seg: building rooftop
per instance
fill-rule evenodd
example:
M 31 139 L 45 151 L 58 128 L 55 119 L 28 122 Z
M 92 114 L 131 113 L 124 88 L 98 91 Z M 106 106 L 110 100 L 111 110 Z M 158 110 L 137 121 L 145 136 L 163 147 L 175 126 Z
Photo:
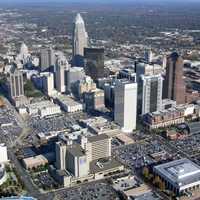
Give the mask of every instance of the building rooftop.
M 100 134 L 100 135 L 89 137 L 88 138 L 88 142 L 94 142 L 102 140 L 109 139 L 109 137 L 105 134 Z
M 64 104 L 68 105 L 69 106 L 74 106 L 82 104 L 81 103 L 77 101 L 76 101 L 72 98 L 70 96 L 64 95 L 59 95 L 55 98 L 60 101 Z
M 80 120 L 80 122 L 84 124 L 84 126 L 88 127 L 90 129 L 94 132 L 99 134 L 100 133 L 105 133 L 105 134 L 116 131 L 119 129 L 118 125 L 109 120 L 105 118 L 100 116 L 101 117 L 93 117 L 88 119 Z
M 29 109 L 43 109 L 49 107 L 57 107 L 59 106 L 50 101 L 46 100 L 44 101 L 42 101 L 30 104 L 27 106 Z
M 30 165 L 34 165 L 38 163 L 48 163 L 48 162 L 47 158 L 43 155 L 38 155 L 36 156 L 23 159 L 23 161 L 27 166 Z
M 190 134 L 196 134 L 200 133 L 200 122 L 190 122 L 192 123 L 188 123 L 188 126 Z
M 118 191 L 125 191 L 133 188 L 136 187 L 137 183 L 138 185 L 138 182 L 132 175 L 131 177 L 127 177 L 115 180 L 113 184 L 114 189 Z
M 159 200 L 160 199 L 157 195 L 152 192 L 148 192 L 146 193 L 145 193 L 139 196 L 135 197 L 134 196 L 134 200 L 148 200 L 146 199 L 151 200 Z
M 200 166 L 199 166 L 188 159 L 179 159 L 181 160 L 177 160 L 163 164 L 159 165 L 154 167 L 154 171 L 155 171 L 163 176 L 170 182 L 175 186 L 182 187 L 186 185 L 190 184 L 194 182 L 200 181 Z
M 74 156 L 84 156 L 85 155 L 85 151 L 82 149 L 80 145 L 69 145 L 68 147 L 67 145 L 67 150 Z
M 61 178 L 63 176 L 71 177 L 73 175 L 71 173 L 66 170 L 57 170 L 57 172 Z
M 0 198 L 0 200 L 37 200 L 35 198 L 31 197 L 27 197 L 21 196 L 23 197 L 6 197 Z
M 92 161 L 91 163 L 90 161 L 90 172 L 93 173 L 98 173 L 98 172 L 110 170 L 121 166 L 123 165 L 118 161 L 112 158 L 103 158 L 101 159 Z

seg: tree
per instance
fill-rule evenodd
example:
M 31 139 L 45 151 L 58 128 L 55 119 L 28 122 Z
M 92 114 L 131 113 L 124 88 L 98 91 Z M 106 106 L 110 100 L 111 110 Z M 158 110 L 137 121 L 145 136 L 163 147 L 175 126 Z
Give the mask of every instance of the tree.
M 160 178 L 157 174 L 154 178 L 153 183 L 154 185 L 158 185 L 160 182 Z
M 160 190 L 163 191 L 165 190 L 165 182 L 161 180 L 160 179 L 159 186 Z
M 143 176 L 147 179 L 149 176 L 149 169 L 146 167 L 144 167 L 143 170 Z

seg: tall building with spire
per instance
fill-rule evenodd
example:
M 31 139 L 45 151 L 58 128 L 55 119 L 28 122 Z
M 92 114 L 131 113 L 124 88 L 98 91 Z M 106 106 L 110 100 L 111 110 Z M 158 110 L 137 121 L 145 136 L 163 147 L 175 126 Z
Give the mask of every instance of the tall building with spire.
M 26 60 L 27 59 L 29 55 L 29 51 L 27 45 L 23 42 L 21 45 L 20 51 L 20 55 L 22 59 L 22 60 Z
M 182 57 L 177 54 L 179 53 L 174 52 L 167 58 L 166 73 L 166 77 L 164 87 L 165 85 L 165 91 L 164 95 L 165 97 L 176 101 L 177 104 L 184 104 L 185 102 L 185 85 L 183 77 L 183 65 L 184 65 Z
M 69 68 L 69 66 L 66 58 L 64 57 L 66 56 L 58 56 L 57 60 L 56 61 L 55 69 L 56 69 L 55 73 L 55 77 L 56 81 L 55 80 L 57 92 L 58 91 L 62 93 L 64 93 L 66 91 L 65 82 L 65 70 L 68 70 Z
M 73 37 L 73 57 L 75 61 L 75 65 L 78 62 L 77 59 L 83 57 L 84 55 L 84 48 L 88 47 L 88 34 L 87 34 L 84 21 L 81 15 L 78 13 L 76 17 L 74 22 Z

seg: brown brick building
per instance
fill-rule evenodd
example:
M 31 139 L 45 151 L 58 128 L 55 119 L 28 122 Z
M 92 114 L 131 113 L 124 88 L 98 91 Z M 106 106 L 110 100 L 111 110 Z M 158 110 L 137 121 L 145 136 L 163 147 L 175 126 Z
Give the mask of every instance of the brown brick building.
M 183 77 L 183 61 L 182 57 L 177 54 L 179 53 L 174 52 L 167 58 L 166 77 L 164 84 L 164 95 L 165 97 L 176 101 L 177 104 L 184 104 L 185 102 L 185 83 Z

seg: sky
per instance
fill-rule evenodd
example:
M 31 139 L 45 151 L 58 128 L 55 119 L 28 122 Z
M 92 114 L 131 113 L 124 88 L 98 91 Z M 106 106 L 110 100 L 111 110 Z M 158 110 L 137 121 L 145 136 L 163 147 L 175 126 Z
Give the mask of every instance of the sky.
M 87 2 L 96 3 L 94 2 L 102 3 L 100 2 L 107 3 L 111 2 L 115 3 L 118 2 L 122 3 L 129 2 L 129 3 L 134 2 L 138 2 L 138 0 L 4 0 L 0 0 L 0 2 L 17 2 L 15 3 L 20 2 L 38 2 L 36 3 L 43 2 L 64 2 L 68 3 L 69 1 L 69 3 L 78 2 L 82 3 Z M 165 1 L 168 2 L 166 1 L 172 2 L 176 1 L 183 2 L 197 2 L 200 0 L 139 0 L 141 2 L 161 2 Z
M 194 3 L 192 2 L 200 3 L 200 0 L 0 0 L 0 4 L 9 4 L 13 5 L 18 4 L 35 4 L 39 5 L 41 3 L 58 3 L 56 4 L 63 3 L 86 3 L 97 4 L 95 3 L 102 4 L 128 4 L 126 3 L 130 4 L 130 3 L 134 4 L 134 2 L 138 4 L 144 4 L 142 3 L 153 4 L 167 4 L 168 2 L 171 3 L 179 3 L 179 2 L 183 4 Z

